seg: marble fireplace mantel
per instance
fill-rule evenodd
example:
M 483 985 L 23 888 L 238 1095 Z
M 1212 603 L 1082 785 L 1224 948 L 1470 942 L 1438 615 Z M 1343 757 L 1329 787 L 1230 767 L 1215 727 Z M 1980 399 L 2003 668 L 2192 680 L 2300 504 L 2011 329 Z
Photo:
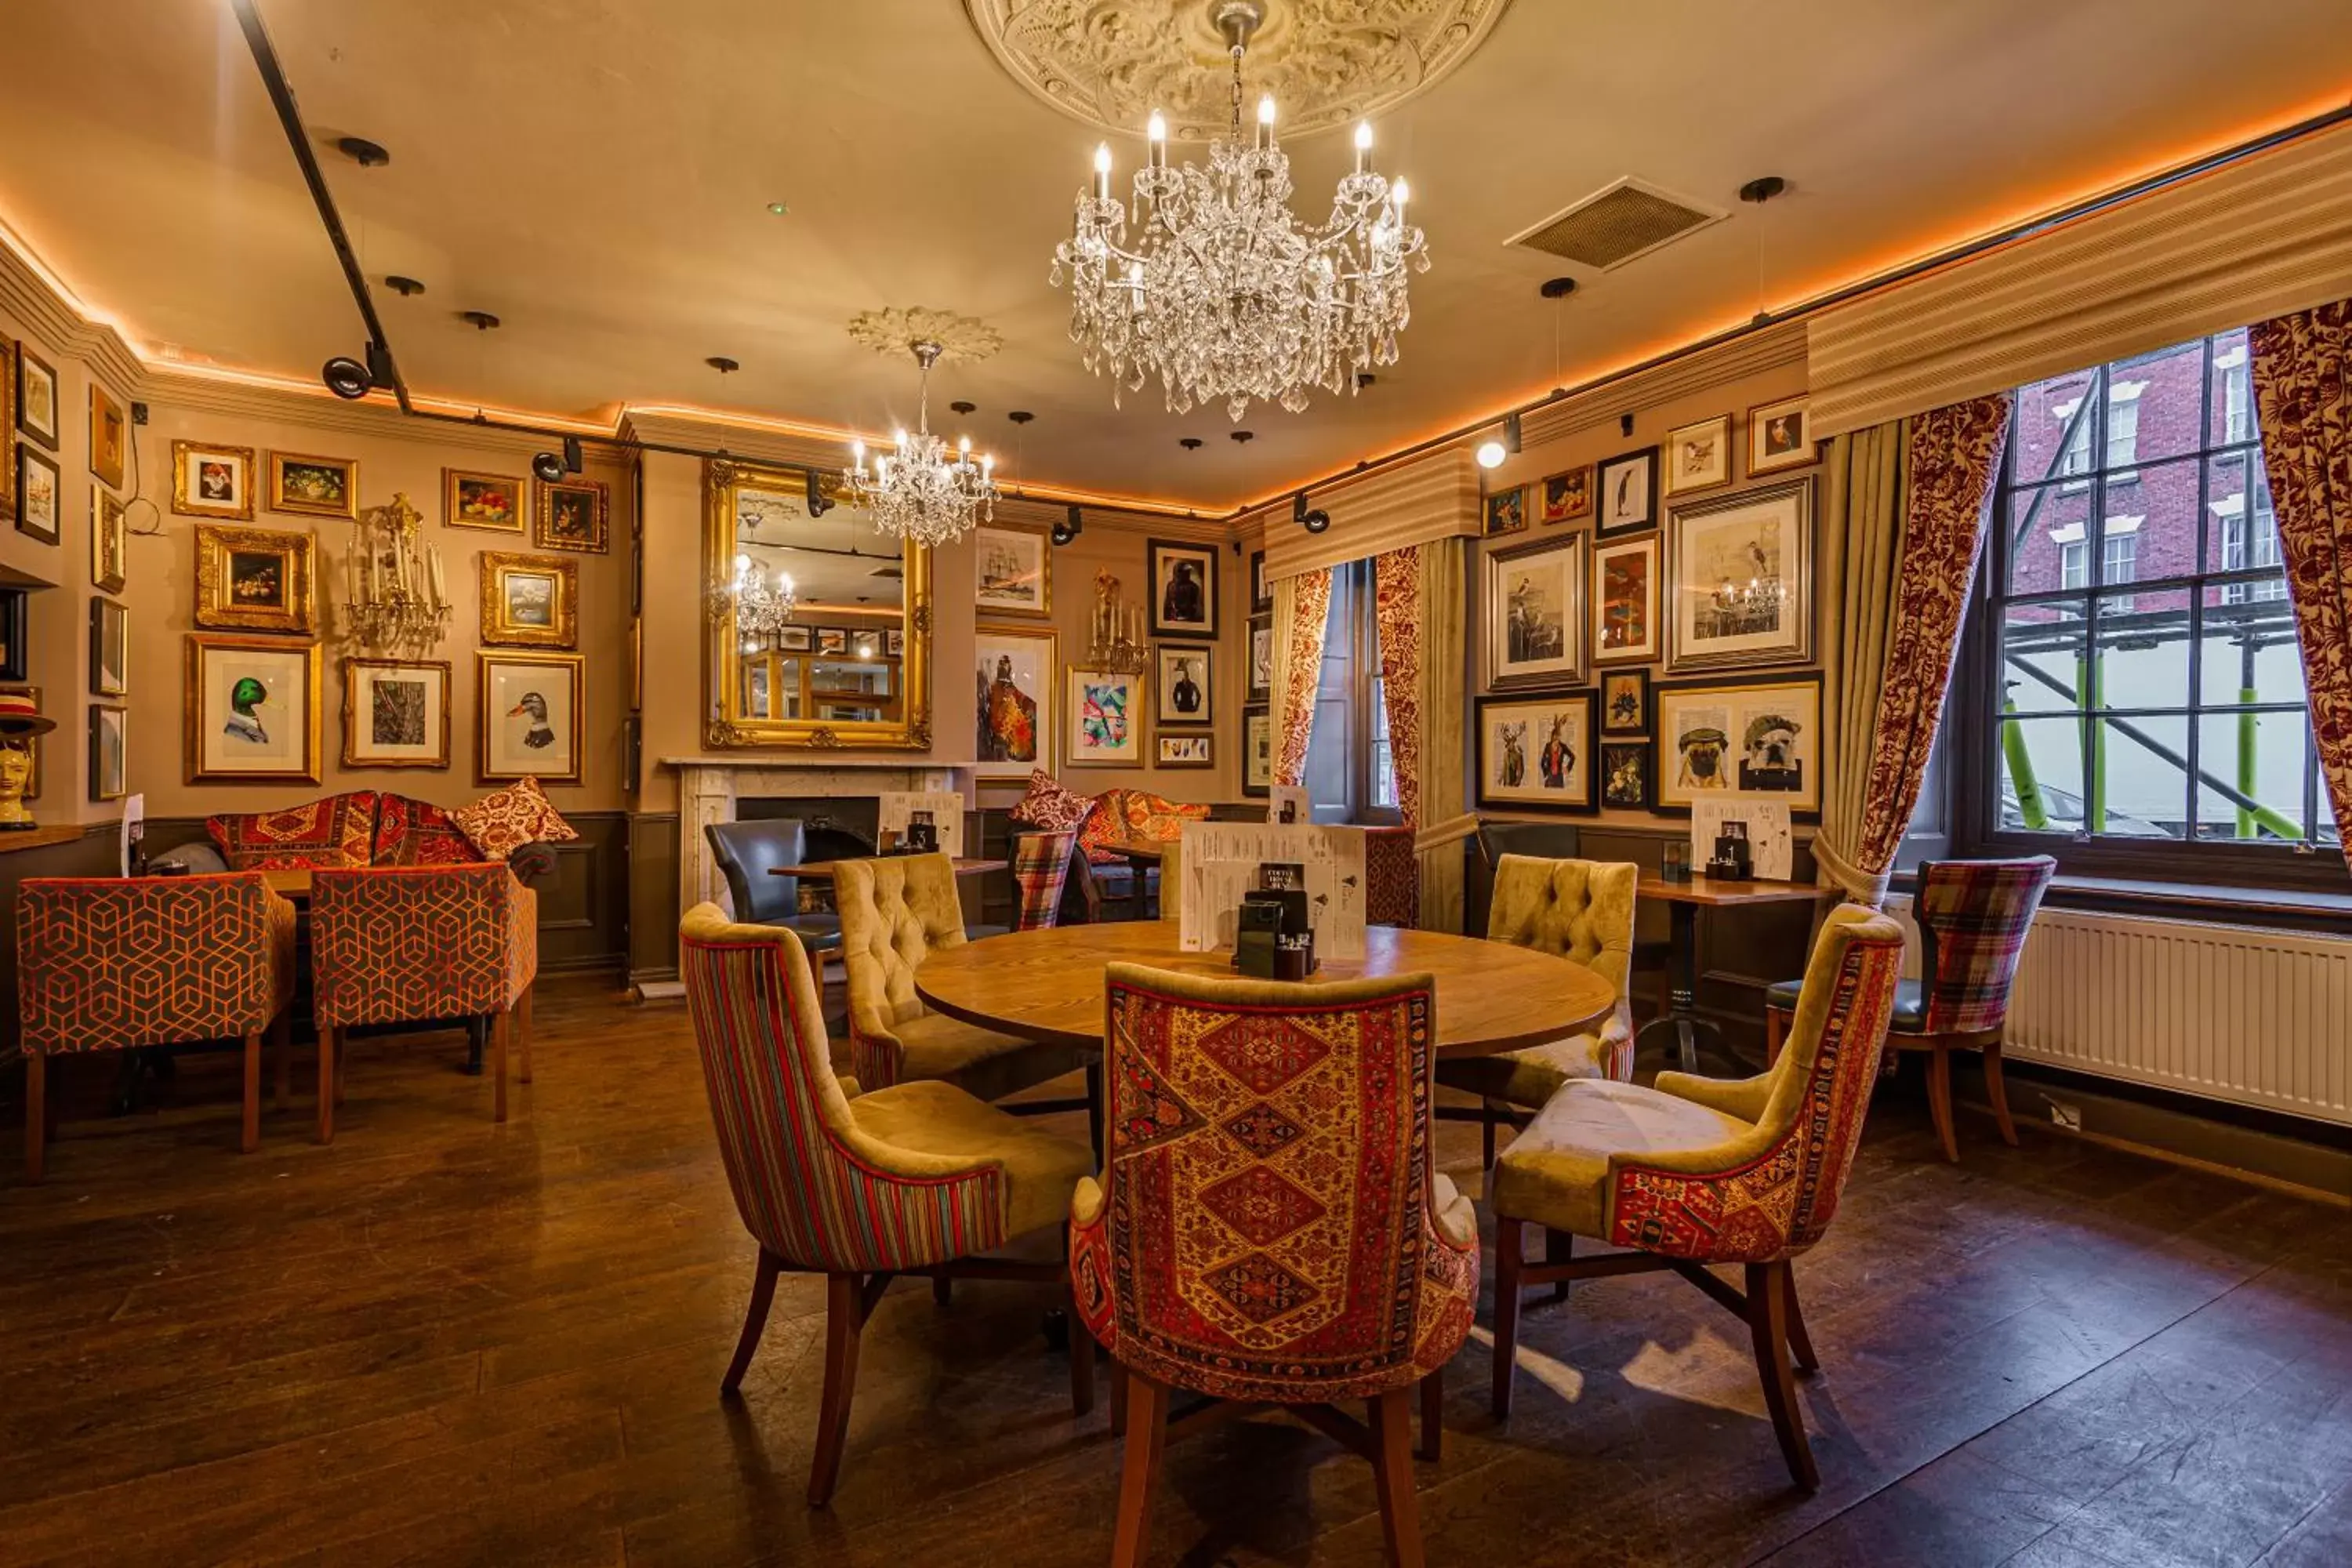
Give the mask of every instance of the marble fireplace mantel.
M 739 799 L 766 797 L 872 797 L 887 792 L 954 790 L 972 799 L 973 764 L 915 757 L 897 758 L 737 752 L 663 757 L 658 764 L 677 771 L 680 780 L 679 849 L 681 910 L 708 900 L 727 908 L 732 904 L 704 831 L 707 825 L 736 821 Z

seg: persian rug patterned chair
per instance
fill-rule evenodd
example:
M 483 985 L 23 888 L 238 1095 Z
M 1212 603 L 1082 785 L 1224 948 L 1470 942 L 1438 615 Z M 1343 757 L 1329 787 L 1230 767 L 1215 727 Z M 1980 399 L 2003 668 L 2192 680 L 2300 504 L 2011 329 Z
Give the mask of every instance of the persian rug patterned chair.
M 48 1121 L 47 1058 L 242 1037 L 244 1045 L 243 1152 L 258 1146 L 261 1040 L 265 1030 L 273 1032 L 281 1095 L 295 978 L 296 911 L 289 902 L 271 891 L 258 870 L 204 876 L 122 879 L 27 879 L 20 885 L 16 919 L 17 984 L 22 1049 L 26 1056 L 26 1172 L 33 1183 L 43 1179 Z
M 737 1391 L 760 1342 L 780 1271 L 822 1272 L 828 1279 L 824 1379 L 808 1495 L 812 1507 L 827 1504 L 836 1485 L 845 1444 L 863 1325 L 895 1274 L 1026 1280 L 1067 1289 L 1066 1265 L 990 1259 L 981 1257 L 1066 1217 L 1076 1184 L 1093 1165 L 1087 1146 L 1039 1130 L 941 1081 L 911 1081 L 867 1092 L 834 1072 L 806 948 L 788 929 L 730 923 L 714 904 L 700 904 L 681 923 L 682 967 L 716 1131 L 740 1216 L 759 1247 L 757 1272 L 740 1342 L 720 1385 L 723 1396 Z M 1093 1354 L 1076 1335 L 1070 1370 L 1074 1409 L 1083 1415 L 1092 1405 Z
M 928 1010 L 915 991 L 915 973 L 931 950 L 962 945 L 967 942 L 951 861 L 944 853 L 844 861 L 835 871 L 835 889 L 841 921 L 853 1068 L 859 1083 L 871 1090 L 924 1079 L 948 1081 L 986 1101 L 1000 1099 L 1076 1070 L 1083 1065 L 1075 1052 L 989 1031 Z M 1075 1108 L 1055 1100 L 1052 1109 Z
M 2007 1011 L 2026 938 L 2057 865 L 2050 856 L 2020 858 L 1922 863 L 1913 912 L 1922 938 L 1919 979 L 1901 982 L 1895 1005 L 1889 1042 L 1899 1051 L 1920 1051 L 1929 1055 L 1928 1089 L 1932 1116 L 1946 1158 L 1956 1163 L 1959 1158 L 1952 1110 L 1950 1057 L 1953 1050 L 1980 1051 L 1987 1093 L 2001 1138 L 2011 1147 L 2019 1142 L 2006 1099 L 2001 1054 Z M 1767 993 L 1768 1059 L 1776 1058 L 1801 996 L 1800 982 L 1773 984 Z
M 1366 829 L 1366 923 L 1411 929 L 1419 925 L 1420 861 L 1415 850 L 1416 830 L 1403 826 L 1373 826 Z
M 339 1089 L 337 1059 L 347 1030 L 362 1026 L 491 1019 L 495 1121 L 507 1120 L 509 1041 L 519 1043 L 521 1082 L 530 1083 L 531 998 L 537 963 L 537 899 L 501 861 L 473 864 L 317 870 L 312 877 L 310 932 L 313 976 L 313 1017 L 320 1035 L 317 1142 L 331 1142 Z
M 1521 1291 L 1525 1286 L 1672 1268 L 1748 1322 L 1767 1405 L 1789 1470 L 1800 1488 L 1816 1489 L 1820 1481 L 1797 1400 L 1790 1357 L 1809 1372 L 1819 1367 L 1799 1309 L 1790 1261 L 1820 1240 L 1833 1217 L 1859 1140 L 1885 1043 L 1904 952 L 1901 928 L 1887 916 L 1847 904 L 1834 910 L 1815 940 L 1788 1050 L 1761 1076 L 1728 1081 L 1665 1071 L 1654 1089 L 1607 1080 L 1570 1081 L 1496 1163 L 1491 1185 L 1497 1258 L 1494 1323 L 1493 1410 L 1498 1421 L 1509 1416 Z M 1542 1265 L 1524 1261 L 1524 1228 L 1533 1223 L 1567 1245 Z M 1573 1237 L 1580 1236 L 1627 1249 L 1574 1258 Z M 1711 1271 L 1717 1264 L 1744 1268 L 1744 1291 Z
M 1150 1493 L 1170 1429 L 1170 1391 L 1180 1388 L 1223 1401 L 1222 1415 L 1280 1405 L 1373 1461 L 1390 1557 L 1401 1564 L 1423 1562 L 1408 1429 L 1412 1389 L 1421 1391 L 1424 1454 L 1435 1458 L 1441 1372 L 1468 1333 L 1478 1288 L 1477 1227 L 1471 1203 L 1432 1166 L 1431 1121 L 1434 984 L 1425 974 L 1307 985 L 1188 977 L 1118 963 L 1108 970 L 1106 1175 L 1079 1183 L 1070 1213 L 1072 1283 L 1082 1324 L 1114 1360 L 1114 1422 L 1126 1439 L 1113 1563 L 1144 1561 Z M 1359 1399 L 1370 1405 L 1369 1426 L 1336 1407 Z
M 1495 1127 L 1504 1120 L 1520 1121 L 1509 1108 L 1538 1111 L 1567 1081 L 1589 1079 L 1632 1079 L 1633 1057 L 1628 984 L 1633 953 L 1638 868 L 1633 865 L 1506 853 L 1495 864 L 1486 939 L 1563 957 L 1589 968 L 1613 985 L 1618 1007 L 1597 1034 L 1589 1033 L 1495 1056 L 1440 1063 L 1436 1078 L 1441 1086 L 1479 1095 L 1483 1104 L 1475 1110 L 1446 1108 L 1439 1113 L 1449 1120 L 1474 1119 L 1483 1121 L 1484 1163 L 1495 1163 Z

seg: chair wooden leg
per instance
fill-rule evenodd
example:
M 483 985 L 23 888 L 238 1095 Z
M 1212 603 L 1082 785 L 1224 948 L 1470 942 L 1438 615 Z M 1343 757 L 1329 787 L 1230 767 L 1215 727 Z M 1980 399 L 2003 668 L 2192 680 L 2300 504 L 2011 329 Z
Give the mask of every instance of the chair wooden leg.
M 532 1082 L 531 1038 L 533 1031 L 533 1002 L 535 988 L 535 980 L 522 991 L 518 1005 L 516 1025 L 519 1046 L 519 1082 L 528 1085 Z
M 1783 1456 L 1795 1484 L 1807 1492 L 1819 1490 L 1819 1475 L 1803 1426 L 1789 1356 L 1786 1274 L 1787 1263 L 1748 1264 L 1746 1284 L 1751 1337 L 1765 1398 Z
M 1442 1460 L 1444 1387 L 1443 1369 L 1426 1375 L 1419 1384 L 1420 1400 L 1421 1440 L 1417 1457 L 1433 1464 Z
M 1545 1262 L 1549 1265 L 1564 1264 L 1573 1260 L 1574 1237 L 1572 1233 L 1548 1228 L 1545 1232 Z M 1551 1299 L 1555 1302 L 1564 1302 L 1569 1299 L 1570 1285 L 1570 1280 L 1562 1279 L 1554 1284 Z
M 1127 1372 L 1114 1355 L 1110 1358 L 1108 1369 L 1111 1435 L 1116 1437 L 1124 1437 L 1128 1428 L 1127 1403 L 1129 1391 Z
M 1784 1046 L 1792 1016 L 1785 1010 L 1768 1006 L 1766 1013 L 1767 1035 L 1767 1068 L 1775 1064 Z
M 865 1313 L 860 1279 L 854 1274 L 829 1275 L 825 1372 L 808 1498 L 811 1507 L 827 1507 L 838 1478 L 856 1373 L 858 1346 Z
M 1165 1447 L 1169 1397 L 1168 1386 L 1129 1370 L 1126 1374 L 1129 1423 L 1124 1441 L 1120 1489 L 1115 1528 L 1112 1568 L 1139 1568 L 1146 1559 L 1151 1497 Z
M 1496 1160 L 1496 1119 L 1491 1109 L 1481 1103 L 1482 1136 L 1482 1172 L 1491 1172 Z
M 47 1099 L 47 1089 L 46 1051 L 36 1049 L 26 1057 L 26 1172 L 28 1183 L 37 1184 L 44 1181 Z
M 2014 1148 L 2019 1143 L 2007 1100 L 2002 1067 L 2001 1042 L 1997 1038 L 1989 1042 L 1982 1049 L 1983 1068 L 1987 1094 L 2001 1137 L 2006 1144 Z
M 514 1026 L 514 1009 L 510 1007 L 495 1016 L 493 1030 L 494 1121 L 503 1124 L 508 1119 L 508 1067 L 509 1046 Z
M 336 1032 L 331 1026 L 320 1025 L 318 1029 L 317 1124 L 313 1141 L 322 1145 L 331 1143 L 334 1134 L 334 1107 L 339 1090 L 336 1081 L 335 1064 L 337 1053 Z
M 935 1304 L 942 1308 L 951 1303 L 951 1279 L 944 1274 L 933 1275 L 931 1281 L 931 1294 Z
M 1494 1302 L 1491 1410 L 1496 1421 L 1507 1420 L 1511 1409 L 1523 1252 L 1523 1220 L 1498 1216 L 1496 1228 L 1497 1262 Z
M 1953 1122 L 1949 1051 L 1938 1043 L 1930 1047 L 1928 1087 L 1932 1119 L 1947 1160 L 1956 1163 L 1959 1159 Z
M 735 1394 L 761 1341 L 771 1309 L 781 1260 L 764 1248 L 761 1249 L 753 1289 L 748 1304 L 746 1318 L 734 1355 L 721 1381 L 721 1397 Z
M 1807 1373 L 1819 1371 L 1820 1363 L 1803 1319 L 1791 1264 L 1784 1264 L 1781 1270 L 1787 1319 L 1787 1340 L 1797 1366 Z
M 1401 1388 L 1381 1394 L 1370 1403 L 1379 1501 L 1390 1563 L 1398 1568 L 1421 1568 L 1424 1562 L 1417 1499 L 1412 1466 L 1409 1394 Z
M 249 1154 L 257 1149 L 259 1138 L 260 1101 L 263 1032 L 257 1030 L 247 1034 L 244 1042 L 241 1152 Z
M 1075 1295 L 1066 1298 L 1065 1309 L 1069 1315 L 1068 1352 L 1070 1358 L 1070 1385 L 1074 1417 L 1083 1418 L 1095 1407 L 1097 1343 L 1076 1314 Z
M 272 1025 L 271 1037 L 274 1073 L 273 1109 L 282 1110 L 291 1093 L 292 1047 L 292 1015 L 290 1006 L 279 1014 Z

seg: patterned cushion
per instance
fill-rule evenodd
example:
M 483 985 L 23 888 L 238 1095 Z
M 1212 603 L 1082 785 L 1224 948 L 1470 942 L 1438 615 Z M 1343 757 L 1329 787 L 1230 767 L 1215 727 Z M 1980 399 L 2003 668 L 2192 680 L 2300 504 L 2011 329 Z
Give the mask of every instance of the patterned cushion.
M 314 1018 L 321 1027 L 468 1016 L 505 1011 L 536 977 L 537 900 L 500 864 L 323 871 L 312 879 L 310 922 Z
M 407 866 L 475 863 L 483 858 L 445 809 L 428 803 L 390 793 L 382 796 L 370 863 L 381 866 Z
M 1080 828 L 1093 813 L 1097 803 L 1093 798 L 1070 791 L 1043 769 L 1033 771 L 1025 795 L 1009 811 L 1010 819 L 1016 823 L 1053 832 L 1075 831 Z
M 1076 844 L 1075 831 L 1029 833 L 1015 838 L 1011 869 L 1019 902 L 1016 929 L 1025 931 L 1055 926 Z
M 1092 864 L 1124 864 L 1124 857 L 1108 845 L 1120 838 L 1167 842 L 1180 838 L 1183 822 L 1208 819 L 1212 810 L 1207 805 L 1182 805 L 1144 791 L 1121 788 L 1109 791 L 1097 800 L 1097 808 L 1080 832 L 1080 842 Z
M 232 870 L 354 867 L 369 864 L 379 796 L 373 791 L 354 791 L 285 810 L 257 814 L 216 816 L 206 820 L 206 829 Z
M 296 913 L 291 903 L 269 891 L 257 871 L 206 876 L 126 879 L 28 879 L 20 885 L 16 922 L 22 1048 L 27 1053 L 86 1051 L 236 1037 L 259 1031 L 290 1003 L 294 990 Z
M 535 778 L 527 777 L 447 814 L 483 858 L 502 862 L 517 848 L 535 842 L 569 842 L 579 837 L 543 794 Z

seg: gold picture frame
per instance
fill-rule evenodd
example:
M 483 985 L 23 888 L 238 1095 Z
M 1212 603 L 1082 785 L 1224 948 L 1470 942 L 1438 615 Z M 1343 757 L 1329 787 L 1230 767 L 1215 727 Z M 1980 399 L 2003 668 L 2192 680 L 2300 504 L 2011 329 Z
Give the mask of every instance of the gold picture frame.
M 446 468 L 443 469 L 444 526 L 520 534 L 529 531 L 529 478 Z
M 609 551 L 609 487 L 602 481 L 573 478 L 552 483 L 541 481 L 536 486 L 532 542 L 535 549 L 603 554 Z
M 572 649 L 577 647 L 578 563 L 557 557 L 485 551 L 479 558 L 480 596 L 480 642 L 490 646 Z M 545 584 L 543 595 L 534 589 L 534 584 Z
M 121 594 L 127 584 L 127 531 L 126 510 L 121 500 L 106 489 L 94 485 L 91 489 L 91 584 L 108 594 Z
M 247 522 L 254 518 L 255 448 L 176 440 L 173 444 L 173 512 L 177 515 Z M 118 488 L 121 481 L 118 477 L 110 485 Z
M 89 385 L 89 471 L 109 488 L 121 488 L 127 476 L 129 418 L 125 405 L 94 378 Z M 247 472 L 252 468 L 248 451 Z
M 320 647 L 315 642 L 190 631 L 184 637 L 184 774 L 185 783 L 320 783 Z
M 581 654 L 483 650 L 477 653 L 477 782 L 485 784 L 511 782 L 530 775 L 543 783 L 577 784 L 582 774 L 585 658 Z
M 269 486 L 267 510 L 280 513 L 358 520 L 358 460 L 272 450 L 269 455 Z
M 341 764 L 346 770 L 382 768 L 447 769 L 450 765 L 452 668 L 447 661 L 348 657 L 342 660 L 342 733 Z M 395 682 L 405 689 L 386 698 L 382 690 Z
M 316 541 L 313 533 L 199 524 L 195 531 L 196 574 L 194 620 L 198 627 L 308 635 L 312 631 L 313 571 Z

